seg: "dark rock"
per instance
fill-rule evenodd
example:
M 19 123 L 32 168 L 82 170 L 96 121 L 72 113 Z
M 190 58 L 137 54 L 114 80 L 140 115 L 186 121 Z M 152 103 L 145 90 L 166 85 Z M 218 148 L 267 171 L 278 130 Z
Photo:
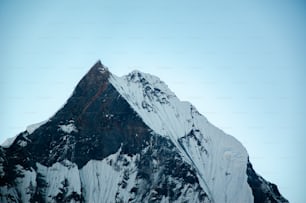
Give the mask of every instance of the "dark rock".
M 280 194 L 276 185 L 269 182 L 264 179 L 255 172 L 250 162 L 248 162 L 247 167 L 248 182 L 252 190 L 254 198 L 254 203 L 276 203 L 280 202 L 284 203 L 288 203 L 288 200 L 287 200 Z

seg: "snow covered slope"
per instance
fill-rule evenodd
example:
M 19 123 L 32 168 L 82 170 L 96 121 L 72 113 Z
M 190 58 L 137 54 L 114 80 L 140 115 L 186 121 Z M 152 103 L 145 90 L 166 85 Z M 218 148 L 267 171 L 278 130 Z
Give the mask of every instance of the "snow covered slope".
M 137 71 L 134 71 L 128 75 L 120 78 L 111 74 L 110 82 L 140 116 L 147 125 L 157 133 L 170 138 L 180 151 L 186 161 L 194 166 L 197 170 L 201 185 L 210 196 L 210 198 L 216 202 L 253 202 L 252 192 L 247 182 L 247 175 L 245 172 L 247 168 L 248 155 L 244 147 L 234 138 L 226 134 L 208 122 L 206 118 L 199 113 L 189 102 L 181 102 L 167 86 L 161 81 L 157 77 Z
M 214 126 L 189 103 L 180 101 L 164 82 L 160 81 L 157 77 L 138 71 L 134 71 L 124 77 L 117 77 L 110 72 L 98 61 L 81 80 L 66 103 L 55 115 L 45 122 L 30 127 L 19 135 L 5 147 L 0 147 L 0 202 L 86 202 L 90 203 L 109 202 L 211 202 L 219 203 L 230 202 L 236 203 L 245 202 L 288 202 L 280 194 L 276 186 L 260 177 L 253 169 L 245 149 L 236 139 Z

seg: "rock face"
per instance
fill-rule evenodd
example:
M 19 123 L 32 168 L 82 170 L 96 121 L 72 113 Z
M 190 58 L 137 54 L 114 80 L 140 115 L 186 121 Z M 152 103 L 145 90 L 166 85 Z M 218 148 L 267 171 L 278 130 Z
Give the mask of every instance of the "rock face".
M 255 173 L 248 159 L 247 153 L 243 146 L 234 138 L 215 127 L 188 102 L 181 102 L 167 86 L 155 76 L 135 71 L 126 76 L 118 77 L 112 74 L 98 61 L 81 80 L 64 106 L 48 121 L 29 127 L 27 131 L 21 133 L 9 144 L 0 148 L 0 202 L 87 202 L 91 203 L 106 202 L 256 202 L 288 202 L 281 195 L 275 185 L 268 182 Z

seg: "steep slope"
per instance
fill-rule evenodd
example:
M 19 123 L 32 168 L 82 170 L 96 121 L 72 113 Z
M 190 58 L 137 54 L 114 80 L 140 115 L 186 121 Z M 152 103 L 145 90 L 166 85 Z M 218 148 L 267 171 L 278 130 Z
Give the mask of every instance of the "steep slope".
M 155 76 L 135 71 L 126 76 L 118 77 L 112 74 L 98 61 L 81 80 L 64 106 L 49 120 L 29 128 L 24 132 L 20 133 L 12 143 L 0 148 L 0 202 L 161 202 L 287 202 L 280 194 L 275 185 L 269 183 L 256 174 L 248 160 L 247 152 L 237 140 L 223 132 L 211 124 L 189 102 L 181 102 L 167 86 Z
M 215 202 L 252 202 L 252 197 L 251 190 L 247 183 L 247 176 L 246 172 L 248 156 L 247 153 L 240 143 L 232 137 L 224 133 L 210 124 L 204 116 L 200 115 L 195 108 L 187 102 L 181 102 L 167 87 L 167 86 L 156 77 L 135 71 L 127 76 L 120 78 L 112 75 L 110 81 L 129 103 L 149 127 L 159 134 L 169 138 L 176 146 L 180 151 L 185 160 L 196 168 L 201 185 L 210 195 Z

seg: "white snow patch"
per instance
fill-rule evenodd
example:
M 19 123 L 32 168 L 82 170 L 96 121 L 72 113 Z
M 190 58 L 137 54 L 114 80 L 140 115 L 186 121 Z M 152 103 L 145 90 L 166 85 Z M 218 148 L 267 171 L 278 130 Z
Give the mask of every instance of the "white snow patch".
M 20 146 L 23 147 L 27 146 L 27 142 L 23 140 L 20 140 L 16 143 Z
M 64 132 L 70 134 L 72 132 L 78 132 L 78 131 L 76 127 L 73 123 L 70 123 L 66 125 L 59 125 L 60 129 Z
M 101 71 L 99 72 L 103 74 L 108 71 L 108 68 L 103 66 L 101 67 L 98 68 L 98 70 Z

